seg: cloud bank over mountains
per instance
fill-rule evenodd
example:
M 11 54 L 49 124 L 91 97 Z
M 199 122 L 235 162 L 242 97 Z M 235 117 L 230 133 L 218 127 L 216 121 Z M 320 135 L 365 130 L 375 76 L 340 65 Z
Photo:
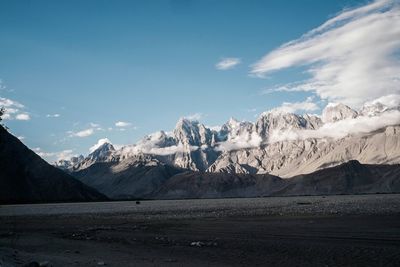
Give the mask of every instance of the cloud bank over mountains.
M 268 53 L 260 60 L 252 66 L 251 73 L 257 76 L 264 76 L 283 69 L 298 66 L 305 66 L 310 78 L 281 86 L 271 89 L 277 91 L 308 91 L 317 94 L 320 98 L 343 103 L 352 106 L 359 107 L 365 102 L 386 95 L 400 93 L 400 59 L 398 55 L 400 47 L 400 2 L 396 0 L 379 0 L 354 9 L 345 10 L 315 29 L 311 30 L 300 38 L 289 42 Z

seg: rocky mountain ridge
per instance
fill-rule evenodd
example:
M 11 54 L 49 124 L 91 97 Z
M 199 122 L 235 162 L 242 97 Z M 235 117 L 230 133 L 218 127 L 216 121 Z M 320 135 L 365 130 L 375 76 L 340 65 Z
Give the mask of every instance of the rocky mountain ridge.
M 397 98 L 393 97 L 367 102 L 358 112 L 343 104 L 328 104 L 320 116 L 307 114 L 301 115 L 287 112 L 277 109 L 262 113 L 255 122 L 239 121 L 232 118 L 218 129 L 207 127 L 199 122 L 183 118 L 178 121 L 175 128 L 172 132 L 161 131 L 146 136 L 134 145 L 129 145 L 116 150 L 111 143 L 105 142 L 86 157 L 75 158 L 70 161 L 61 161 L 55 165 L 71 172 L 77 172 L 89 167 L 93 164 L 103 162 L 111 162 L 123 164 L 140 155 L 148 157 L 173 167 L 195 171 L 226 173 L 259 174 L 267 173 L 284 177 L 290 177 L 301 174 L 310 173 L 323 168 L 330 167 L 352 160 L 357 160 L 365 164 L 393 164 L 400 163 L 400 103 L 396 102 Z M 359 132 L 354 130 L 360 128 Z

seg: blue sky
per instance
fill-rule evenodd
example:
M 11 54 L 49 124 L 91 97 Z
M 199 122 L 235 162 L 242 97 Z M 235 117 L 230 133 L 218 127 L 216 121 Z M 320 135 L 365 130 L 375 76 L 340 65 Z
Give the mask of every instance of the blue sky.
M 266 89 L 295 82 L 307 76 L 302 66 L 293 66 L 287 69 L 269 68 L 267 77 L 257 79 L 253 66 L 264 56 L 285 43 L 298 38 L 333 17 L 345 8 L 359 7 L 370 1 L 321 0 L 283 1 L 186 1 L 182 0 L 166 1 L 13 1 L 1 0 L 0 5 L 0 77 L 2 86 L 0 96 L 22 104 L 19 111 L 30 115 L 28 120 L 9 119 L 4 122 L 16 136 L 24 136 L 23 141 L 30 147 L 51 153 L 66 150 L 73 150 L 74 154 L 87 154 L 88 148 L 101 138 L 106 137 L 116 144 L 134 143 L 146 134 L 160 130 L 172 130 L 179 117 L 201 114 L 200 121 L 207 125 L 221 125 L 232 116 L 242 120 L 254 121 L 257 114 L 287 102 L 299 102 L 314 94 L 316 105 L 321 106 L 319 91 L 294 90 L 263 93 Z M 225 70 L 217 69 L 216 64 L 227 57 L 240 60 L 239 64 Z M 75 134 L 88 129 L 93 129 L 93 133 L 81 138 Z M 124 127 L 116 127 L 116 122 L 128 122 Z

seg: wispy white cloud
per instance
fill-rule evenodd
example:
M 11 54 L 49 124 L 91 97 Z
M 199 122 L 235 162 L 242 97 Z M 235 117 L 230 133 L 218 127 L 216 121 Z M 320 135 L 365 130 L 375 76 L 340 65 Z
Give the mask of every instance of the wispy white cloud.
M 251 132 L 245 131 L 234 136 L 226 141 L 219 143 L 216 148 L 217 151 L 230 151 L 242 149 L 259 147 L 262 143 L 263 141 L 261 137 L 255 132 Z
M 67 159 L 71 159 L 70 158 L 78 155 L 74 154 L 73 155 L 73 150 L 64 150 L 60 152 L 59 152 L 56 154 L 57 160 Z
M 116 128 L 117 127 L 122 127 L 120 128 L 127 127 L 128 127 L 132 125 L 133 124 L 129 122 L 119 121 L 115 123 Z
M 56 113 L 54 114 L 47 114 L 46 117 L 49 118 L 57 118 L 61 116 L 60 114 Z
M 13 100 L 1 97 L 0 98 L 0 105 L 1 107 L 10 108 L 8 107 L 13 108 L 25 108 L 23 107 L 25 106 L 20 103 L 16 101 L 13 101 Z
M 16 120 L 19 120 L 26 121 L 31 119 L 29 114 L 25 113 L 20 113 L 22 114 L 17 114 L 15 117 Z
M 9 113 L 5 113 L 4 115 L 3 113 L 2 119 L 7 120 L 11 120 L 11 115 Z
M 57 152 L 47 152 L 43 151 L 40 147 L 38 147 L 33 149 L 33 151 L 38 155 L 47 161 L 50 162 L 61 160 L 69 159 L 72 157 L 76 156 L 71 149 L 59 151 Z
M 241 60 L 238 58 L 224 58 L 214 66 L 219 70 L 226 70 L 234 68 L 236 66 L 241 63 Z
M 393 94 L 389 95 L 387 95 L 371 101 L 366 102 L 366 103 L 363 105 L 367 107 L 370 106 L 378 104 L 376 103 L 380 103 L 382 104 L 386 107 L 391 109 L 394 108 L 400 107 L 400 93 L 399 95 Z
M 187 146 L 180 143 L 177 144 L 169 139 L 171 138 L 170 134 L 163 131 L 160 131 L 146 136 L 135 145 L 125 146 L 121 148 L 120 153 L 125 155 L 144 154 L 148 154 L 164 156 L 173 154 L 181 152 L 187 152 L 199 149 L 197 146 Z
M 123 153 L 142 154 L 147 154 L 163 156 L 171 155 L 176 153 L 193 151 L 198 149 L 198 147 L 194 146 L 186 147 L 180 143 L 178 144 L 165 147 L 147 146 L 136 145 L 132 146 L 126 146 L 122 148 Z
M 76 132 L 70 131 L 68 132 L 70 137 L 81 137 L 79 138 L 87 137 L 93 135 L 95 130 L 93 128 L 90 128 Z
M 245 110 L 247 111 L 245 112 L 252 113 L 257 112 L 257 108 L 250 108 Z
M 365 101 L 376 98 L 382 95 L 395 94 L 400 92 L 400 62 L 398 54 L 400 47 L 400 9 L 399 1 L 391 0 L 379 0 L 357 8 L 345 10 L 329 20 L 319 27 L 310 31 L 299 39 L 287 43 L 269 53 L 252 66 L 251 73 L 260 76 L 266 75 L 271 72 L 294 66 L 306 66 L 310 78 L 303 81 L 281 86 L 272 90 L 291 91 L 313 91 L 323 99 L 339 102 L 353 106 L 359 106 Z
M 282 105 L 273 109 L 272 111 L 278 112 L 289 113 L 295 113 L 299 111 L 314 111 L 319 109 L 318 105 L 317 104 L 313 102 L 313 97 L 308 97 L 305 101 L 299 102 L 286 102 L 282 103 Z
M 25 106 L 22 104 L 16 101 L 7 98 L 1 97 L 0 98 L 0 107 L 4 107 L 5 109 L 5 113 L 2 118 L 5 120 L 22 120 L 27 121 L 25 120 L 30 120 L 31 118 L 28 112 L 24 111 Z

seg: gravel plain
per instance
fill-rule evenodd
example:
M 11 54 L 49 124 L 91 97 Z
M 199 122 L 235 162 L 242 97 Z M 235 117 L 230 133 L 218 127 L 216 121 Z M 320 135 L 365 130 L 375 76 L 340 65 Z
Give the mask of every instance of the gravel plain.
M 87 215 L 106 214 L 127 214 L 145 218 L 177 218 L 235 216 L 269 215 L 320 214 L 389 214 L 400 212 L 400 194 L 369 194 L 365 195 L 346 195 L 312 196 L 276 197 L 254 198 L 206 199 L 168 200 L 154 200 L 140 201 L 140 205 L 134 201 L 97 202 L 81 203 L 30 204 L 28 205 L 0 205 L 0 216 L 22 216 L 45 215 L 62 215 L 83 214 Z
M 394 194 L 361 195 L 282 197 L 234 199 L 167 200 L 141 201 L 82 203 L 68 203 L 0 206 L 0 266 L 23 266 L 32 262 L 48 266 L 268 266 L 400 266 L 400 195 Z

